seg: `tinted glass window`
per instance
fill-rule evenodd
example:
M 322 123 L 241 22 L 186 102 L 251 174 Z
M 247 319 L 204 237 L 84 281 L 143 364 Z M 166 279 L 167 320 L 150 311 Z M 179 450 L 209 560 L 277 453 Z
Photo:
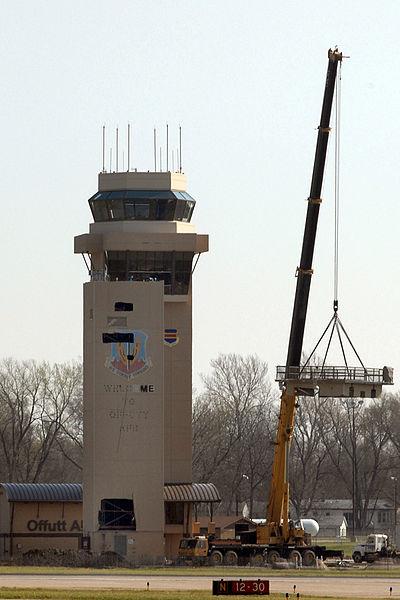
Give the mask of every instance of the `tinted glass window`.
M 122 199 L 108 199 L 107 201 L 111 219 L 116 220 L 124 220 L 124 204 Z
M 135 215 L 135 209 L 134 202 L 125 201 L 125 218 L 128 219 L 134 219 Z
M 136 201 L 135 204 L 135 215 L 136 219 L 140 220 L 141 219 L 148 219 L 149 217 L 150 209 L 149 202 L 144 202 Z
M 109 198 L 113 199 L 122 198 L 124 198 L 126 195 L 126 191 L 112 191 L 111 193 L 110 191 Z
M 174 220 L 182 221 L 183 216 L 186 205 L 186 201 L 182 200 L 177 200 L 176 202 L 176 206 Z
M 190 220 L 193 208 L 193 203 L 187 200 L 183 215 L 182 220 L 182 221 L 189 222 Z
M 181 220 L 190 221 L 191 216 L 195 202 L 186 192 L 159 191 L 139 190 L 118 190 L 120 191 L 100 192 L 94 195 L 89 201 L 90 207 L 95 221 L 122 220 L 164 220 L 168 221 L 177 220 Z M 107 200 L 106 204 L 103 200 Z
M 168 221 L 174 220 L 174 215 L 176 200 L 174 199 L 165 200 L 160 198 L 157 202 L 157 206 L 156 211 L 155 220 L 170 220 Z
M 95 221 L 107 221 L 109 218 L 106 204 L 105 200 L 101 199 L 98 199 L 98 200 L 91 202 L 92 213 Z
M 155 253 L 154 254 L 154 267 L 155 271 L 162 271 L 164 268 L 163 252 L 157 252 Z
M 185 252 L 175 252 L 175 275 L 174 288 L 172 292 L 174 294 L 187 294 L 189 288 L 191 272 L 192 265 L 193 253 Z
M 187 252 L 180 252 L 128 251 L 124 252 L 110 251 L 106 254 L 108 276 L 111 281 L 121 280 L 142 281 L 164 281 L 164 294 L 187 294 L 189 287 L 192 267 L 193 253 Z
M 174 192 L 168 190 L 162 191 L 163 190 L 158 190 L 156 191 L 148 191 L 142 192 L 142 195 L 149 198 L 166 199 L 174 199 Z
M 182 192 L 182 195 L 184 199 L 194 202 L 194 199 L 186 192 Z
M 108 251 L 106 256 L 107 264 L 107 269 L 109 277 L 111 281 L 120 280 L 126 280 L 126 253 L 121 251 Z

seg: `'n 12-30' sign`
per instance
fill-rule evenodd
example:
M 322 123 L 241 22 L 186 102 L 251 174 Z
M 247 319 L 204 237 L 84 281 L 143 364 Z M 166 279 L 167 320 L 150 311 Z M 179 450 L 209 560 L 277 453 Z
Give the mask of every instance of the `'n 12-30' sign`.
M 213 595 L 269 595 L 269 581 L 267 580 L 225 580 L 222 579 L 218 581 L 213 580 Z

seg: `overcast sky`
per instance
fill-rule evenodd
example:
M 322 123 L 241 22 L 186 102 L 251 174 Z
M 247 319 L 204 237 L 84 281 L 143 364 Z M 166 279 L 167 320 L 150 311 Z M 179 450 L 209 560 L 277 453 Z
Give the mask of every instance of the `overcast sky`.
M 342 72 L 340 259 L 339 314 L 366 367 L 392 365 L 400 378 L 399 186 L 400 92 L 398 31 L 400 4 L 397 0 L 339 0 L 333 4 L 319 1 L 134 0 L 94 1 L 5 0 L 2 5 L 1 64 L 1 193 L 3 212 L 0 237 L 3 283 L 0 296 L 2 356 L 62 362 L 82 356 L 82 284 L 88 277 L 82 258 L 73 254 L 73 236 L 86 232 L 92 217 L 86 200 L 97 191 L 97 175 L 102 167 L 101 128 L 107 126 L 107 147 L 113 144 L 115 126 L 120 128 L 120 168 L 128 121 L 131 125 L 133 153 L 132 166 L 144 171 L 153 168 L 152 128 L 157 126 L 160 143 L 164 144 L 165 123 L 169 123 L 170 147 L 178 146 L 178 124 L 183 128 L 183 168 L 187 176 L 187 190 L 198 202 L 192 219 L 198 233 L 210 234 L 210 253 L 201 256 L 194 277 L 194 383 L 199 387 L 199 373 L 208 373 L 210 360 L 221 352 L 256 353 L 269 363 L 272 378 L 276 365 L 285 363 L 295 284 L 295 270 L 298 265 L 327 65 L 327 49 L 336 46 L 351 58 L 344 62 Z M 333 286 L 334 138 L 330 142 L 304 347 L 310 351 L 332 314 Z

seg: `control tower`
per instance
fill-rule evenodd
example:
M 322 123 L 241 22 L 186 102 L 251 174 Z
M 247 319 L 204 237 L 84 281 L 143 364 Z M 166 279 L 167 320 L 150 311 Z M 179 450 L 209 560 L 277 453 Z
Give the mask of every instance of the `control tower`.
M 98 181 L 98 192 L 88 200 L 93 217 L 88 233 L 75 237 L 75 253 L 82 253 L 87 263 L 91 281 L 84 284 L 84 409 L 83 528 L 86 540 L 94 552 L 115 551 L 134 562 L 158 560 L 171 553 L 191 522 L 191 497 L 200 490 L 196 501 L 218 501 L 218 493 L 211 484 L 192 484 L 191 460 L 192 332 L 191 276 L 194 256 L 208 251 L 208 235 L 197 235 L 191 220 L 196 201 L 186 192 L 186 176 L 180 173 L 162 172 L 137 172 L 109 173 L 101 172 Z

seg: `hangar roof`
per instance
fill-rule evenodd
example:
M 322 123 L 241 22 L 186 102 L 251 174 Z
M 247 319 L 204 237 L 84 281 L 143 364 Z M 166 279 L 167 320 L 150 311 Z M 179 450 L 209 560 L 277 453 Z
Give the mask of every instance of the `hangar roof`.
M 194 483 L 190 484 L 166 484 L 164 487 L 164 501 L 169 502 L 177 501 L 196 502 L 220 502 L 221 500 L 220 494 L 214 484 L 210 483 Z
M 73 484 L 59 483 L 55 484 L 41 483 L 1 483 L 0 485 L 5 489 L 9 501 L 23 502 L 36 501 L 63 502 L 78 502 L 82 501 L 82 484 Z
M 0 483 L 6 493 L 8 501 L 19 502 L 41 501 L 56 502 L 81 502 L 83 489 L 82 484 L 75 484 L 59 483 L 55 484 L 43 483 Z M 194 502 L 221 502 L 220 494 L 214 484 L 210 483 L 193 483 L 191 484 L 173 484 L 164 486 L 164 501 L 169 502 L 179 501 Z

